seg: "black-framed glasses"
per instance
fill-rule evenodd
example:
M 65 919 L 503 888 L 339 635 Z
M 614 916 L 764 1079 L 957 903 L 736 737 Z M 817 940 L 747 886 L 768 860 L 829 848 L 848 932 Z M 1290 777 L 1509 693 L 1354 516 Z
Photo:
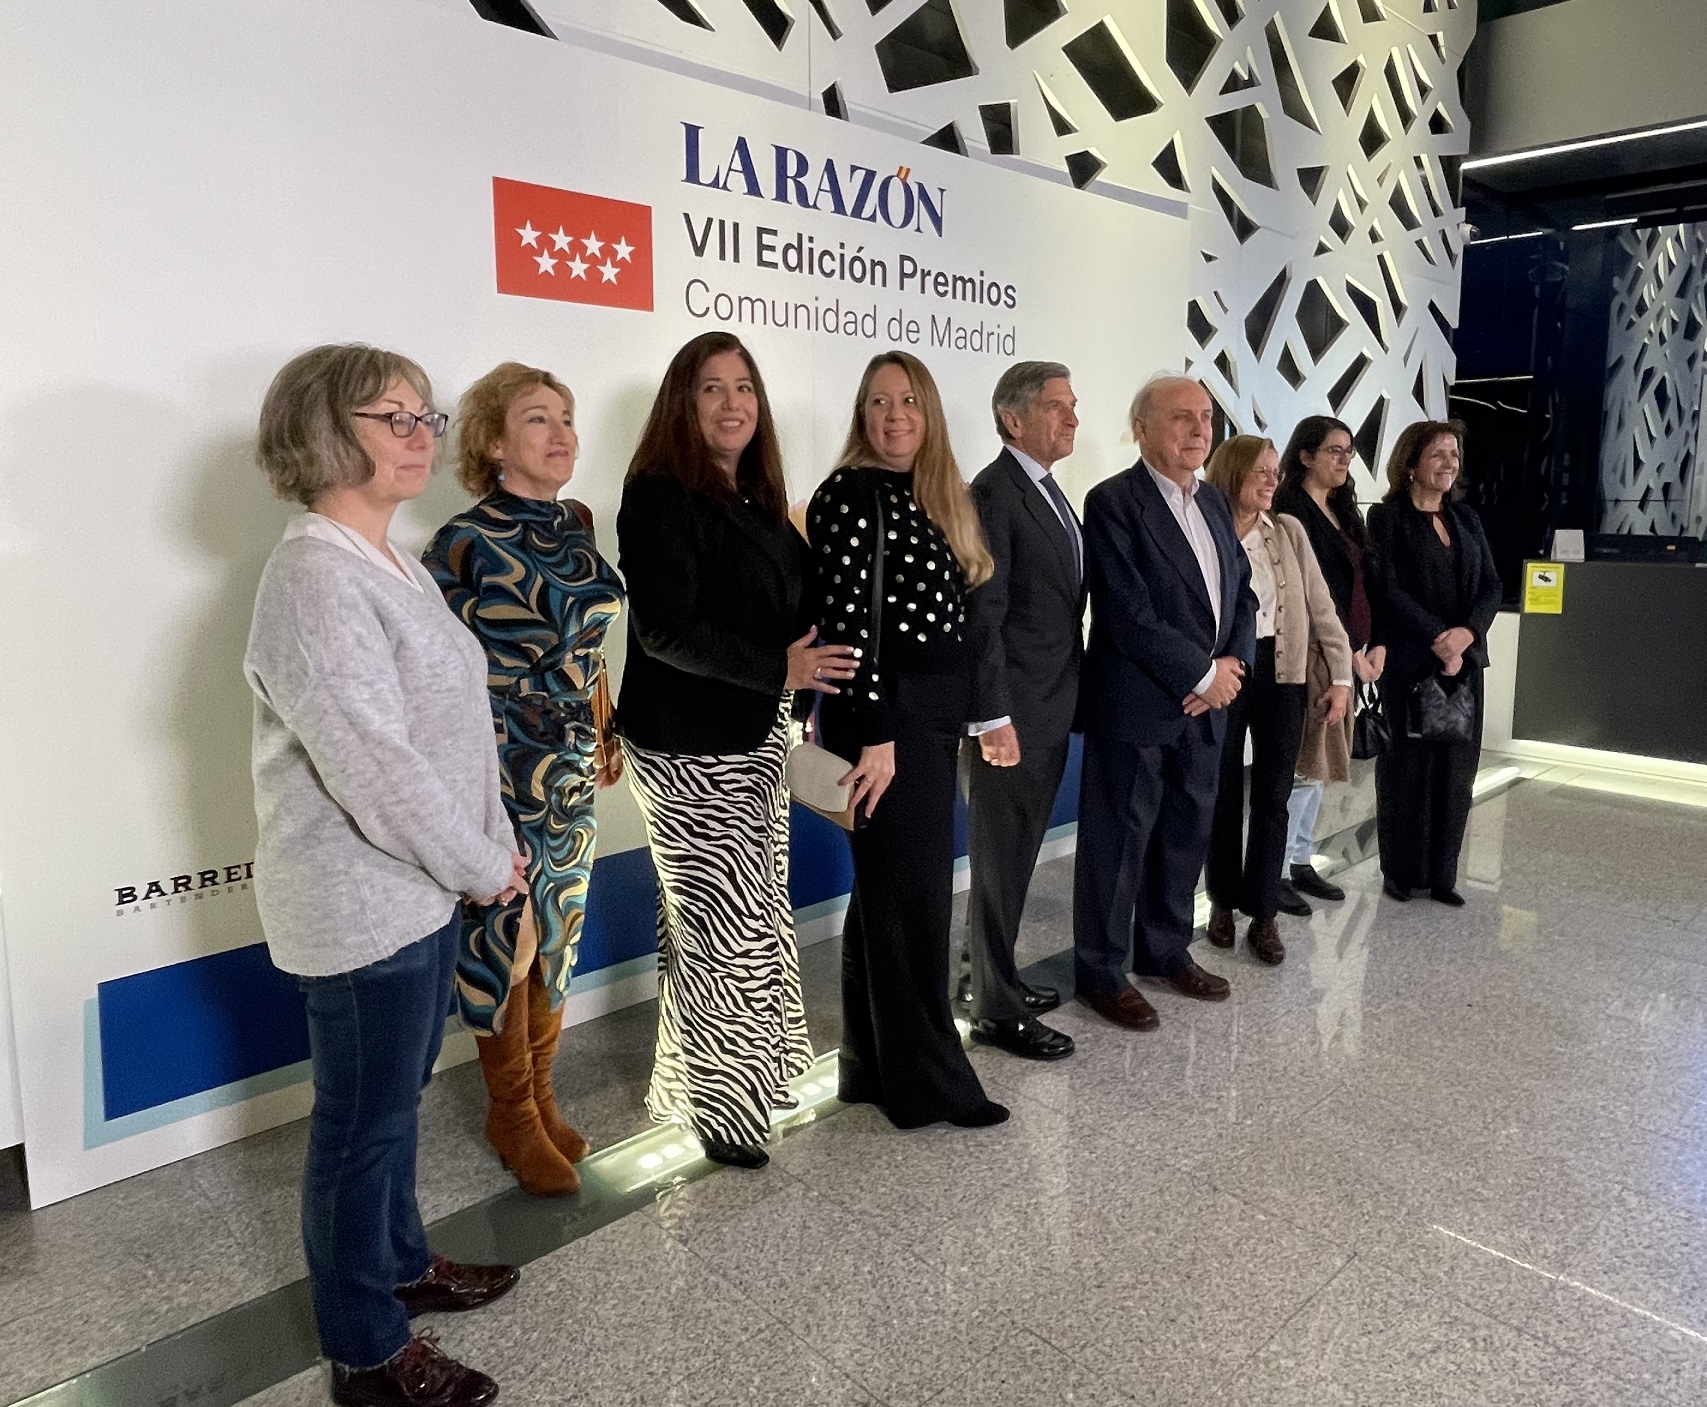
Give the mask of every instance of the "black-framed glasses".
M 387 422 L 394 436 L 398 438 L 407 438 L 414 433 L 417 425 L 424 424 L 435 439 L 443 437 L 447 431 L 449 416 L 442 412 L 430 412 L 420 415 L 404 411 L 386 412 L 350 412 L 354 417 Z

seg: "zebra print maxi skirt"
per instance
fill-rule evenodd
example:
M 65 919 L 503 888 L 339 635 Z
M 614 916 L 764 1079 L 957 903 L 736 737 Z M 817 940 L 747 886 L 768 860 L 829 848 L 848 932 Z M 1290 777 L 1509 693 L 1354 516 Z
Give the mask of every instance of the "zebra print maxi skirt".
M 766 741 L 751 754 L 694 755 L 653 752 L 624 741 L 630 783 L 643 815 L 659 884 L 657 919 L 660 973 L 656 1054 L 645 1105 L 654 1121 L 686 1124 L 701 1138 L 750 1145 L 765 1141 L 773 1109 L 794 1104 L 785 1082 L 805 1071 L 814 1059 L 805 1024 L 788 879 L 788 799 L 783 775 L 788 741 L 787 697 Z

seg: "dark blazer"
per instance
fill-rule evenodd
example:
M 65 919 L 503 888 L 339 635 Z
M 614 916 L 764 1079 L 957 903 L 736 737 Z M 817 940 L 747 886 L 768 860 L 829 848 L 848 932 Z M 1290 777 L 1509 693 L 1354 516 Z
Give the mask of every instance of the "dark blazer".
M 1295 481 L 1276 492 L 1272 512 L 1295 517 L 1304 528 L 1342 623 L 1350 623 L 1354 578 L 1354 570 L 1342 535 L 1299 481 Z M 1373 547 L 1365 553 L 1364 586 L 1372 617 L 1377 609 L 1378 572 L 1373 561 Z
M 1442 513 L 1455 546 L 1449 559 L 1440 548 L 1430 517 L 1417 509 L 1406 493 L 1373 506 L 1367 518 L 1381 582 L 1380 603 L 1375 622 L 1375 642 L 1388 646 L 1383 690 L 1402 698 L 1416 682 L 1435 671 L 1439 662 L 1431 651 L 1434 639 L 1448 628 L 1467 626 L 1476 639 L 1465 655 L 1466 667 L 1477 673 L 1488 665 L 1486 638 L 1504 594 L 1490 547 L 1475 511 L 1465 504 L 1446 502 Z
M 786 649 L 807 627 L 808 546 L 795 529 L 744 503 L 726 504 L 689 491 L 667 475 L 639 475 L 626 484 L 617 518 L 619 565 L 629 593 L 627 652 L 617 711 L 617 730 L 637 746 L 654 751 L 693 754 L 730 754 L 756 751 L 774 724 L 786 680 Z
M 1221 607 L 1219 632 L 1195 554 L 1142 459 L 1130 468 L 1094 487 L 1085 505 L 1087 572 L 1092 619 L 1081 681 L 1079 718 L 1084 731 L 1137 745 L 1169 744 L 1178 738 L 1187 722 L 1182 705 L 1218 657 L 1231 655 L 1248 663 L 1254 659 L 1256 600 L 1250 586 L 1249 562 L 1235 534 L 1231 510 L 1220 490 L 1204 482 L 1196 497 L 1214 539 L 1221 568 Z M 1225 709 L 1209 714 L 1216 737 L 1225 729 Z
M 995 565 L 994 576 L 970 594 L 968 609 L 971 638 L 977 650 L 972 711 L 976 722 L 1010 716 L 1025 741 L 1060 740 L 1071 731 L 1076 709 L 1083 648 L 1083 621 L 1087 597 L 1070 536 L 1051 503 L 1012 454 L 1005 450 L 975 478 L 971 490 Z

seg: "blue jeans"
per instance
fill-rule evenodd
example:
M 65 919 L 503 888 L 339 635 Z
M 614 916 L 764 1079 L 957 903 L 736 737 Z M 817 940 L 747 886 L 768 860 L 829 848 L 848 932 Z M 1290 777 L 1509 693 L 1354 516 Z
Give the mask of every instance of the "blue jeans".
M 307 1001 L 314 1093 L 302 1197 L 302 1232 L 318 1337 L 326 1357 L 356 1370 L 378 1366 L 407 1344 L 411 1336 L 407 1314 L 393 1290 L 424 1275 L 431 1260 L 415 1196 L 419 1096 L 439 1052 L 452 990 L 459 930 L 454 914 L 444 927 L 383 960 L 341 975 L 298 979 Z
M 1314 852 L 1315 831 L 1323 798 L 1324 782 L 1296 776 L 1288 803 L 1289 825 L 1286 847 L 1286 860 L 1290 865 L 1309 866 Z

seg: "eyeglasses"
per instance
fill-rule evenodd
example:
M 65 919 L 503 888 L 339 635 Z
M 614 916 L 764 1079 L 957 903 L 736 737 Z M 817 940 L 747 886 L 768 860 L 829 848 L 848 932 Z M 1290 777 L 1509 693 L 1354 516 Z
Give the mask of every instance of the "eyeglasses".
M 1259 482 L 1279 483 L 1279 474 L 1277 470 L 1260 468 L 1251 470 L 1250 477 Z
M 403 410 L 388 413 L 351 411 L 353 417 L 388 422 L 394 437 L 407 438 L 412 435 L 418 425 L 424 424 L 435 438 L 443 438 L 448 426 L 448 415 L 442 412 L 429 412 L 420 416 Z
M 1337 462 L 1348 463 L 1354 455 L 1353 447 L 1324 446 L 1315 453 L 1327 457 Z

